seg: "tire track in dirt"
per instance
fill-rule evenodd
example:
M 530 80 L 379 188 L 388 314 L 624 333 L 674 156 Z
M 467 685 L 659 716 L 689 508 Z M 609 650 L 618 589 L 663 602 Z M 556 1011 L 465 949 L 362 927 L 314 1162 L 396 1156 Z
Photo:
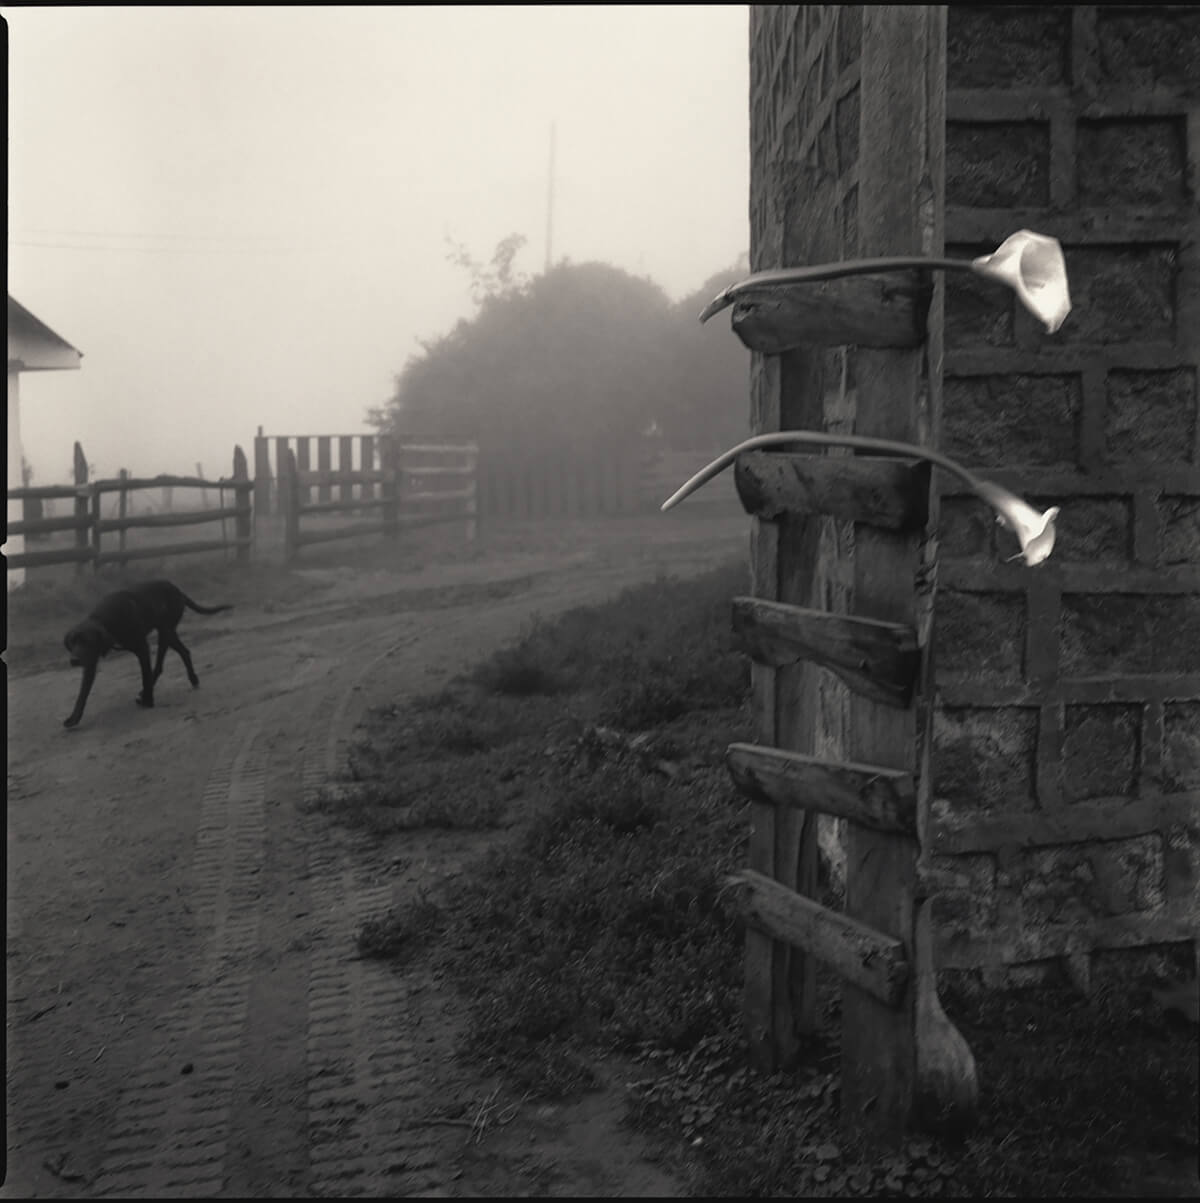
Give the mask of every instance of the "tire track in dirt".
M 238 1073 L 259 916 L 253 896 L 255 874 L 262 862 L 265 830 L 263 807 L 265 776 L 257 724 L 245 729 L 234 753 L 211 774 L 203 795 L 201 817 L 193 859 L 196 923 L 207 945 L 194 986 L 168 1013 L 165 1038 L 136 1071 L 124 1091 L 95 1186 L 97 1196 L 202 1196 L 216 1194 L 224 1183 L 231 1100 Z

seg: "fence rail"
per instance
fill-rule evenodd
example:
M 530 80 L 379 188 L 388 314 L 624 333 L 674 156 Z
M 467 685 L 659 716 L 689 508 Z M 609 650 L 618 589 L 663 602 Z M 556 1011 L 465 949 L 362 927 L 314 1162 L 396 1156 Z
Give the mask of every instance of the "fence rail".
M 74 444 L 74 484 L 7 489 L 8 501 L 21 501 L 69 498 L 74 500 L 74 512 L 70 517 L 28 518 L 7 524 L 7 536 L 41 536 L 67 531 L 75 532 L 75 546 L 31 551 L 21 550 L 7 556 L 7 570 L 75 563 L 77 573 L 106 564 L 234 548 L 238 562 L 248 562 L 252 541 L 252 495 L 255 483 L 249 479 L 246 458 L 240 446 L 234 449 L 232 477 L 214 481 L 205 478 L 164 474 L 153 477 L 131 477 L 123 470 L 119 477 L 88 481 L 88 463 L 79 443 Z M 131 494 L 150 489 L 163 489 L 166 496 L 176 487 L 219 491 L 223 501 L 215 508 L 160 514 L 130 514 L 128 502 Z M 133 529 L 160 529 L 217 522 L 223 523 L 223 538 L 137 547 L 126 546 L 126 533 Z M 115 493 L 119 499 L 118 517 L 101 517 L 102 496 Z M 117 548 L 105 550 L 104 535 L 118 534 Z M 224 537 L 224 522 L 234 523 L 234 536 Z M 235 505 L 224 505 L 224 492 L 233 491 Z
M 334 436 L 317 436 L 318 469 L 311 469 L 310 436 L 299 436 L 293 449 L 290 436 L 276 437 L 277 493 L 284 520 L 284 560 L 290 563 L 306 545 L 367 536 L 395 536 L 402 530 L 449 522 L 463 522 L 466 541 L 477 536 L 477 447 L 473 444 L 407 444 L 381 436 L 357 436 L 362 446 L 359 470 L 349 468 L 352 437 L 337 436 L 340 463 L 335 471 L 329 459 Z M 305 529 L 304 518 L 333 514 L 361 514 L 381 510 L 381 517 L 328 529 Z M 268 440 L 260 435 L 256 442 L 256 464 L 269 469 Z M 257 482 L 257 497 L 271 497 L 270 479 Z M 339 485 L 340 498 L 333 500 L 332 485 Z

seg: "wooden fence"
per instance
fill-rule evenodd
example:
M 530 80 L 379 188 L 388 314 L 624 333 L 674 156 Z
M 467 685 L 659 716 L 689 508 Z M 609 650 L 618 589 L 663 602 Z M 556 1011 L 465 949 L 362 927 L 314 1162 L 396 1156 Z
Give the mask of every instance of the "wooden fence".
M 771 452 L 739 456 L 734 482 L 753 521 L 751 565 L 754 596 L 734 599 L 734 626 L 752 659 L 757 743 L 731 745 L 727 763 L 736 786 L 751 800 L 750 864 L 736 879 L 748 928 L 745 970 L 746 1018 L 751 1055 L 764 1068 L 787 1066 L 817 1025 L 814 958 L 831 967 L 842 980 L 841 1110 L 844 1127 L 873 1143 L 896 1143 L 915 1122 L 968 1126 L 977 1107 L 978 1085 L 972 1052 L 939 1005 L 929 907 L 944 883 L 933 866 L 930 839 L 933 680 L 930 637 L 937 572 L 937 504 L 927 465 L 858 457 L 853 460 Z M 751 384 L 753 433 L 854 421 L 857 433 L 928 444 L 937 434 L 943 333 L 940 307 L 932 306 L 926 327 L 865 341 L 862 329 L 882 330 L 888 296 L 904 288 L 918 296 L 922 281 L 913 273 L 888 288 L 846 288 L 847 303 L 776 322 L 771 306 L 734 311 L 733 328 L 753 353 Z M 865 255 L 913 254 L 941 245 L 942 193 L 921 181 L 940 181 L 944 140 L 945 9 L 887 6 L 862 9 L 861 64 L 854 67 L 862 134 L 857 146 L 857 251 Z M 842 182 L 787 159 L 756 120 L 765 203 L 755 212 L 753 242 L 758 269 L 821 260 L 840 245 Z M 817 814 L 845 820 L 846 876 L 844 912 L 816 902 Z M 803 81 L 815 78 L 815 62 L 840 61 L 821 40 L 833 23 L 810 32 L 806 13 Z
M 448 522 L 463 522 L 465 540 L 474 540 L 477 533 L 476 479 L 478 449 L 472 444 L 403 444 L 385 437 L 356 436 L 372 444 L 364 449 L 358 470 L 332 469 L 322 447 L 329 449 L 332 436 L 318 436 L 318 469 L 308 466 L 309 438 L 301 436 L 294 450 L 285 436 L 277 440 L 278 490 L 284 522 L 284 560 L 290 564 L 304 545 L 379 534 L 394 538 L 401 530 Z M 363 515 L 378 512 L 379 518 L 322 529 L 302 529 L 305 516 L 340 514 Z M 333 485 L 340 487 L 339 499 L 330 497 Z M 377 451 L 380 467 L 372 466 Z M 341 446 L 350 440 L 339 438 Z
M 89 563 L 94 570 L 107 563 L 123 564 L 131 560 L 183 555 L 234 548 L 238 562 L 248 562 L 251 552 L 253 483 L 250 479 L 243 449 L 235 446 L 232 477 L 218 480 L 162 474 L 151 478 L 133 478 L 123 469 L 117 478 L 88 481 L 89 467 L 79 442 L 74 445 L 74 484 L 9 489 L 6 496 L 11 500 L 73 499 L 73 513 L 70 517 L 30 518 L 8 523 L 8 534 L 34 537 L 73 530 L 75 545 L 7 555 L 7 569 L 30 568 L 74 562 L 79 573 Z M 156 514 L 130 514 L 129 495 L 142 490 L 161 489 L 166 498 L 174 488 L 216 490 L 220 494 L 218 507 Z M 136 528 L 157 529 L 213 523 L 222 522 L 222 538 L 138 547 L 127 546 L 127 532 Z M 118 494 L 118 513 L 109 519 L 102 516 L 102 497 L 114 493 Z M 117 534 L 117 548 L 105 549 L 104 538 Z M 233 522 L 234 533 L 231 538 L 225 535 L 225 522 Z M 233 504 L 225 505 L 225 492 L 233 493 Z

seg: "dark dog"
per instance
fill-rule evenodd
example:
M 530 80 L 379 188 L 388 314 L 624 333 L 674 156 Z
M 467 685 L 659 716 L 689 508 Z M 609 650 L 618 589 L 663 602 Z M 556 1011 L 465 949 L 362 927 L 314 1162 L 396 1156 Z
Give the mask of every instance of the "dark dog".
M 132 651 L 138 658 L 142 675 L 142 692 L 136 699 L 137 705 L 153 707 L 153 686 L 161 675 L 167 648 L 173 648 L 182 659 L 192 687 L 199 684 L 189 652 L 177 635 L 176 628 L 183 616 L 185 607 L 202 614 L 213 614 L 233 608 L 227 604 L 209 608 L 197 604 L 168 580 L 155 580 L 109 594 L 102 599 L 86 620 L 69 630 L 64 640 L 72 666 L 83 667 L 83 676 L 78 697 L 71 715 L 63 723 L 68 728 L 78 725 L 94 681 L 99 658 L 114 649 Z M 151 671 L 148 636 L 151 631 L 158 631 L 156 667 Z

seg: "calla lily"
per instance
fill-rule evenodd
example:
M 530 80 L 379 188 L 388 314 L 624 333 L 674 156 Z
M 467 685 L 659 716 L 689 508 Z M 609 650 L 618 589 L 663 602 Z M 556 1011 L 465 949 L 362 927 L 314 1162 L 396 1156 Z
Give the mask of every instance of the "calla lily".
M 1005 240 L 994 253 L 972 260 L 972 266 L 976 273 L 1001 281 L 1011 286 L 1028 310 L 1046 324 L 1047 333 L 1053 333 L 1060 328 L 1071 308 L 1064 257 L 1058 240 L 1027 230 L 1020 230 Z
M 1059 329 L 1071 308 L 1064 258 L 1058 239 L 1022 229 L 1006 239 L 994 253 L 971 260 L 907 256 L 859 259 L 757 272 L 727 288 L 701 310 L 700 319 L 702 323 L 746 294 L 775 287 L 788 286 L 850 276 L 913 269 L 970 271 L 1012 287 L 1023 304 L 1053 333 Z
M 1035 565 L 1045 560 L 1051 553 L 1056 539 L 1055 520 L 1060 511 L 1056 505 L 1041 513 L 1017 496 L 992 482 L 978 480 L 974 487 L 977 494 L 984 498 L 997 512 L 997 520 L 1016 534 L 1022 550 L 1010 559 L 1023 557 L 1028 565 Z
M 1054 506 L 1042 513 L 1002 486 L 979 478 L 957 462 L 938 452 L 906 442 L 862 436 L 837 434 L 800 430 L 790 430 L 755 436 L 728 449 L 694 475 L 660 506 L 661 511 L 666 512 L 729 466 L 744 451 L 791 444 L 848 447 L 901 457 L 926 460 L 956 475 L 996 511 L 1000 522 L 1014 531 L 1022 549 L 1014 558 L 1023 557 L 1028 566 L 1040 564 L 1051 554 L 1055 540 L 1055 521 L 1060 509 Z

